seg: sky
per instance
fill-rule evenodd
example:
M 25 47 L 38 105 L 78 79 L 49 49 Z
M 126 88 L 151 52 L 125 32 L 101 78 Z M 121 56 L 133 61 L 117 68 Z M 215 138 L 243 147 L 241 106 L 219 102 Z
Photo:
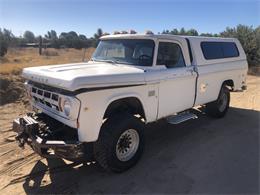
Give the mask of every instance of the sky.
M 255 27 L 260 26 L 260 0 L 180 0 L 117 0 L 24 0 L 0 0 L 0 28 L 6 28 L 10 30 L 17 36 L 22 36 L 25 30 L 30 30 L 36 35 L 43 35 L 50 30 L 55 30 L 57 33 L 73 31 L 91 38 L 98 28 L 102 28 L 104 32 L 112 33 L 116 30 L 120 31 L 125 30 L 133 29 L 141 33 L 147 30 L 151 30 L 155 33 L 161 32 L 165 29 L 179 28 L 183 27 L 186 29 L 194 28 L 201 33 L 217 33 L 223 31 L 227 26 L 234 27 L 239 24 L 243 24 Z

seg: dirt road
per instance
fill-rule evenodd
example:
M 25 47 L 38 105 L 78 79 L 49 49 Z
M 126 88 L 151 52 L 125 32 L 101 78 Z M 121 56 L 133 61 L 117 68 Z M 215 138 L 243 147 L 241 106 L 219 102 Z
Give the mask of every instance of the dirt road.
M 84 165 L 55 159 L 45 160 L 34 154 L 27 146 L 24 151 L 18 148 L 14 139 L 14 134 L 11 130 L 11 120 L 26 111 L 21 103 L 8 104 L 0 107 L 0 176 L 0 188 L 1 194 L 47 193 L 96 193 L 100 194 L 113 193 L 174 193 L 189 194 L 193 193 L 214 194 L 242 194 L 259 193 L 259 152 L 260 110 L 260 77 L 248 76 L 248 91 L 241 93 L 232 93 L 231 108 L 225 118 L 216 120 L 201 114 L 199 118 L 179 125 L 170 125 L 163 121 L 149 125 L 146 130 L 146 149 L 140 162 L 132 169 L 122 174 L 113 174 L 100 171 L 96 164 Z

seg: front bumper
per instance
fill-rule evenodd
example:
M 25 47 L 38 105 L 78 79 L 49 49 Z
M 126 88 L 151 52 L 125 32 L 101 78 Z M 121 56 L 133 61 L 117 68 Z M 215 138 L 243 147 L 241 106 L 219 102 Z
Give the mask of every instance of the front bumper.
M 32 114 L 27 114 L 26 116 L 13 120 L 13 130 L 17 133 L 16 140 L 18 141 L 18 145 L 23 148 L 26 143 L 31 146 L 33 150 L 41 156 L 46 158 L 53 157 L 58 157 L 67 159 L 72 160 L 81 159 L 84 155 L 84 146 L 82 142 L 80 142 L 72 136 L 64 136 L 65 132 L 66 131 L 62 131 L 67 127 L 61 124 L 57 125 L 60 122 L 55 122 L 55 120 L 48 118 L 44 121 L 37 121 L 38 117 L 37 117 Z M 55 124 L 55 131 L 59 126 L 60 130 L 59 134 L 62 136 L 58 136 L 58 133 L 52 130 L 48 124 L 48 123 Z M 41 116 L 40 119 L 45 118 Z

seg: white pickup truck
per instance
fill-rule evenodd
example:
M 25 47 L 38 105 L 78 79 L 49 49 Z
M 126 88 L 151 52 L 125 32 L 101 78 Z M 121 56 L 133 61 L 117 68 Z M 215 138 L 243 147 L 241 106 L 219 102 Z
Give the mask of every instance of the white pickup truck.
M 34 111 L 23 117 L 14 120 L 13 128 L 18 134 L 17 139 L 22 147 L 26 142 L 39 154 L 44 157 L 54 156 L 71 160 L 86 159 L 95 159 L 104 169 L 116 172 L 125 171 L 137 163 L 144 149 L 144 138 L 143 131 L 146 124 L 165 118 L 170 124 L 177 124 L 198 117 L 191 111 L 195 107 L 202 106 L 208 115 L 219 118 L 224 116 L 228 110 L 230 99 L 230 91 L 241 91 L 246 89 L 246 78 L 248 67 L 246 56 L 241 45 L 237 39 L 164 35 L 142 34 L 119 34 L 105 36 L 101 38 L 98 46 L 90 61 L 86 63 L 67 64 L 37 67 L 25 68 L 22 75 L 27 80 L 25 85 Z

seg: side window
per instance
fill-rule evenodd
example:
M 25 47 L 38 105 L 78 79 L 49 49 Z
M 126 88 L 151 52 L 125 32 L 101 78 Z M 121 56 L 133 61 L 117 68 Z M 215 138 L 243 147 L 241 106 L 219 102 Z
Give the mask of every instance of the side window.
M 160 42 L 159 44 L 157 60 L 156 64 L 159 65 L 164 65 L 168 68 L 184 67 L 185 65 L 185 64 L 183 56 L 182 51 L 179 45 L 175 43 L 165 42 Z
M 202 41 L 201 46 L 205 59 L 209 60 L 212 59 L 218 59 L 223 58 L 223 54 L 221 46 L 219 43 L 220 42 L 203 42 Z
M 236 44 L 232 42 L 223 42 L 222 44 L 223 54 L 225 58 L 232 57 L 238 57 L 239 55 L 239 54 Z
M 201 43 L 201 47 L 204 57 L 208 60 L 215 59 L 219 59 L 233 57 L 238 57 L 239 55 L 239 53 L 236 44 L 233 42 L 203 42 Z

